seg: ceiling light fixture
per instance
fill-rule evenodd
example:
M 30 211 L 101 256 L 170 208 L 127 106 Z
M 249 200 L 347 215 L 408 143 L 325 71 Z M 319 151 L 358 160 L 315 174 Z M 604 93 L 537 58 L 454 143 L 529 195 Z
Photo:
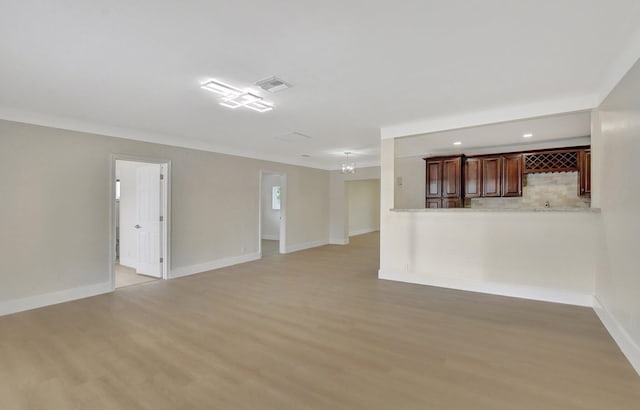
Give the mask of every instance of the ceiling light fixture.
M 523 135 L 523 138 L 529 138 L 533 137 L 533 134 L 531 133 L 527 133 Z
M 460 145 L 463 143 L 459 141 L 457 141 L 452 144 L 454 145 Z
M 355 162 L 350 162 L 349 160 L 349 156 L 353 153 L 349 152 L 344 153 L 346 157 L 345 162 L 341 164 L 341 173 L 344 174 L 354 174 L 356 171 L 356 167 Z
M 232 86 L 216 80 L 210 80 L 201 84 L 201 88 L 213 92 L 222 96 L 222 100 L 219 105 L 234 109 L 241 107 L 245 107 L 258 112 L 265 112 L 273 109 L 273 105 L 270 103 L 265 101 L 259 96 L 249 90 L 242 90 Z

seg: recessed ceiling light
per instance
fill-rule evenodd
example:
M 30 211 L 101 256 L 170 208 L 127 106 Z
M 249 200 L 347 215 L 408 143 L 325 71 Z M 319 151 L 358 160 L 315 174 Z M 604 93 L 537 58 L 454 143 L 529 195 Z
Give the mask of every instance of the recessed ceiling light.
M 454 145 L 460 145 L 463 143 L 459 141 L 457 141 L 452 144 Z
M 249 90 L 243 90 L 213 79 L 201 84 L 201 88 L 213 92 L 222 96 L 222 99 L 219 105 L 234 109 L 240 107 L 245 107 L 258 112 L 265 112 L 273 109 L 273 105 L 270 103 L 265 101 L 259 96 Z
M 531 133 L 527 133 L 523 135 L 523 138 L 529 138 L 533 137 L 533 134 Z

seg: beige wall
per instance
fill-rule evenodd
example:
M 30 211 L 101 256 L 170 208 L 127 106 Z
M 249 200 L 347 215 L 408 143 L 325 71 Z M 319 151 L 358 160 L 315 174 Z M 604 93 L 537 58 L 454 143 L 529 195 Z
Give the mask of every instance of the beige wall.
M 374 179 L 372 180 L 366 180 L 350 181 L 346 182 L 347 191 L 348 213 L 348 231 L 350 236 L 371 232 L 379 230 L 380 220 L 380 179 Z
M 259 172 L 264 170 L 287 174 L 287 248 L 293 249 L 327 243 L 329 232 L 329 171 L 319 170 L 194 150 L 95 135 L 5 121 L 0 121 L 0 174 L 4 176 L 0 191 L 0 302 L 106 282 L 111 261 L 109 257 L 109 223 L 111 154 L 124 154 L 172 160 L 172 258 L 171 271 L 181 270 L 218 260 L 258 254 Z
M 636 368 L 640 373 L 640 174 L 638 166 L 640 153 L 640 62 L 636 64 L 606 99 L 594 117 L 594 137 L 598 135 L 597 145 L 602 148 L 597 154 L 595 166 L 599 169 L 597 182 L 600 189 L 599 200 L 602 211 L 602 220 L 604 244 L 603 251 L 603 258 L 596 277 L 596 296 L 611 321 L 607 326 L 621 346 Z
M 358 168 L 355 174 L 343 174 L 339 171 L 330 171 L 330 213 L 331 217 L 330 224 L 330 242 L 333 244 L 345 244 L 349 243 L 348 234 L 349 230 L 348 225 L 348 209 L 347 196 L 345 182 L 350 181 L 372 179 L 380 179 L 380 167 L 367 167 L 363 168 Z
M 411 157 L 395 158 L 394 167 L 395 165 L 394 196 L 394 207 L 401 209 L 416 209 L 425 208 L 425 162 L 420 155 L 417 157 Z

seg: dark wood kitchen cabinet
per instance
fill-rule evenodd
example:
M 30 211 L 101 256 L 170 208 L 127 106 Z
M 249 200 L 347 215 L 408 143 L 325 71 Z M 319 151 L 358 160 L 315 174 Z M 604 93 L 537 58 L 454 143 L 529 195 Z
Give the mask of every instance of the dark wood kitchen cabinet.
M 440 199 L 442 196 L 442 160 L 427 160 L 426 165 L 426 198 L 436 198 Z
M 500 155 L 481 156 L 466 158 L 465 163 L 464 174 L 465 198 L 490 197 L 507 197 L 522 196 L 522 184 L 523 166 L 521 154 L 506 154 Z
M 467 158 L 465 162 L 464 173 L 465 189 L 464 196 L 470 198 L 476 198 L 482 196 L 482 160 L 477 158 Z
M 523 172 L 522 159 L 522 155 L 518 154 L 514 155 L 507 155 L 503 156 L 502 161 L 503 168 L 502 171 L 502 196 L 507 197 L 513 197 L 522 196 L 522 178 Z
M 579 178 L 579 196 L 590 197 L 591 193 L 591 154 L 590 150 L 586 150 L 579 152 L 578 162 Z
M 456 157 L 454 158 L 445 159 L 441 162 L 443 163 L 442 180 L 442 198 L 461 198 L 462 194 L 461 188 L 462 166 L 462 157 Z
M 488 157 L 482 158 L 482 197 L 500 197 L 502 194 L 502 157 L 498 156 L 494 157 Z
M 463 206 L 462 197 L 462 156 L 450 157 L 425 158 L 426 164 L 426 193 L 425 204 L 426 208 L 455 208 Z

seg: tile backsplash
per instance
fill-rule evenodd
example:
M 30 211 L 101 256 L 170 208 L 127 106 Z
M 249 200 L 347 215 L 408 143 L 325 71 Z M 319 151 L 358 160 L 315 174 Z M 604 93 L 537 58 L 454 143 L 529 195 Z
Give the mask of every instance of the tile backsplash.
M 578 171 L 572 172 L 538 173 L 523 175 L 523 197 L 479 198 L 465 199 L 465 207 L 476 208 L 508 209 L 529 208 L 544 208 L 547 200 L 551 208 L 590 208 L 590 198 L 582 198 L 578 196 Z

